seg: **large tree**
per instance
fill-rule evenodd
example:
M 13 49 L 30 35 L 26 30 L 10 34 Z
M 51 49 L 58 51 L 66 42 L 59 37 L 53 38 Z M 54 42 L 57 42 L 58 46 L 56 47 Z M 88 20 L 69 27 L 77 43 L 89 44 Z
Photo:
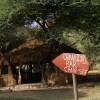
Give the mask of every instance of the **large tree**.
M 23 42 L 27 37 L 36 36 L 44 38 L 46 41 L 47 42 L 52 39 L 54 39 L 62 43 L 64 43 L 78 49 L 83 52 L 92 56 L 90 57 L 95 59 L 95 58 L 98 54 L 98 49 L 100 46 L 99 42 L 100 34 L 99 36 L 100 28 L 100 6 L 98 5 L 91 5 L 91 2 L 92 4 L 94 0 L 5 0 L 2 2 L 0 2 L 0 10 L 0 38 L 1 36 L 0 43 L 0 47 L 4 49 L 7 48 L 13 48 Z M 26 21 L 30 22 L 34 22 L 35 21 L 40 27 L 40 29 L 29 29 L 24 27 Z M 50 28 L 48 23 L 47 23 L 47 19 L 49 19 L 56 22 L 52 23 L 55 24 L 51 27 Z M 13 44 L 14 42 L 14 46 Z

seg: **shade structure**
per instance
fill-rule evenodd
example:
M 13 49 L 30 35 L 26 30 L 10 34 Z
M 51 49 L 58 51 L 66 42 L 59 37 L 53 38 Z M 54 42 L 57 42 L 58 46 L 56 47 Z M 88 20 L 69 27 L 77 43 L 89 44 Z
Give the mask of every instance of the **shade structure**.
M 41 39 L 39 39 L 35 37 L 33 37 L 33 38 L 27 41 L 16 48 L 15 48 L 9 52 L 5 54 L 6 57 L 10 63 L 10 64 L 15 66 L 16 65 L 22 65 L 27 64 L 27 65 L 32 64 L 47 63 L 49 62 L 50 64 L 52 60 L 57 56 L 63 52 L 68 52 L 81 53 L 81 52 L 71 47 L 64 44 L 60 44 L 58 41 L 54 40 L 47 42 L 49 43 L 43 43 L 45 42 Z

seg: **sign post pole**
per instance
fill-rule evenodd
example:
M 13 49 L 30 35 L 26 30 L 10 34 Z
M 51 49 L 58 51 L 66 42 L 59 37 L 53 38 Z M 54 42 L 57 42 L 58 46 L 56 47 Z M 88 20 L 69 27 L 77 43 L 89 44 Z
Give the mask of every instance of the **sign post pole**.
M 78 100 L 78 93 L 77 86 L 76 75 L 74 74 L 72 74 L 73 84 L 73 88 L 74 96 L 74 100 Z

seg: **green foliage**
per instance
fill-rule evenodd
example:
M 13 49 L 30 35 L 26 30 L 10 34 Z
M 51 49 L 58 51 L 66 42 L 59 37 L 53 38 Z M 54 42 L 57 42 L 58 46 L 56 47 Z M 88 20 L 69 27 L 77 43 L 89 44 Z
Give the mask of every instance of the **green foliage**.
M 75 48 L 76 48 L 85 53 L 91 57 L 92 61 L 96 60 L 96 56 L 97 56 L 99 51 L 98 48 L 100 48 L 100 6 L 98 5 L 89 5 L 85 2 L 82 2 L 82 0 L 80 0 L 81 2 L 77 4 L 72 4 L 70 7 L 68 4 L 67 0 L 2 0 L 4 1 L 0 1 L 0 48 L 4 50 L 5 49 L 11 49 L 18 46 L 21 43 L 25 41 L 27 37 L 35 36 L 39 37 L 44 38 L 46 42 L 50 41 L 50 40 L 54 39 L 60 42 L 60 43 L 64 43 Z M 46 15 L 53 13 L 55 16 L 56 14 L 61 17 L 57 20 L 56 18 L 56 25 L 45 30 L 47 31 L 41 30 L 46 28 L 44 26 L 39 29 L 34 30 L 30 30 L 25 28 L 23 28 L 26 19 L 36 20 L 37 21 L 39 19 L 43 19 L 43 20 L 48 16 Z M 99 0 L 92 0 L 92 3 L 95 4 L 99 4 Z
M 95 4 L 100 5 L 100 0 L 92 0 L 92 3 Z

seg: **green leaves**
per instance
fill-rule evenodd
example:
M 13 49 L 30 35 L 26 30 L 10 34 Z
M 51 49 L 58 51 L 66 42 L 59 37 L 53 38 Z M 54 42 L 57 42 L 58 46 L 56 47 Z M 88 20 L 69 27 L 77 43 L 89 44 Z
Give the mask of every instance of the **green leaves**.
M 100 6 L 95 5 L 87 6 L 87 4 L 82 2 L 82 1 L 76 5 L 76 4 L 69 6 L 67 0 L 2 0 L 4 1 L 0 1 L 0 48 L 9 48 L 9 50 L 17 46 L 21 43 L 25 41 L 27 37 L 28 38 L 34 36 L 43 38 L 47 42 L 53 39 L 59 41 L 60 43 L 64 43 L 77 49 L 85 53 L 95 60 L 95 58 L 98 54 L 98 49 L 100 46 Z M 29 20 L 33 21 L 34 20 L 38 22 L 39 20 L 45 21 L 45 18 L 47 22 L 48 15 L 50 15 L 53 14 L 55 18 L 56 23 L 53 26 L 46 28 L 46 32 L 43 31 L 45 24 L 43 26 L 43 22 L 41 25 L 42 27 L 39 29 L 28 29 L 24 27 L 25 21 L 25 20 Z M 97 0 L 93 0 L 95 1 Z

